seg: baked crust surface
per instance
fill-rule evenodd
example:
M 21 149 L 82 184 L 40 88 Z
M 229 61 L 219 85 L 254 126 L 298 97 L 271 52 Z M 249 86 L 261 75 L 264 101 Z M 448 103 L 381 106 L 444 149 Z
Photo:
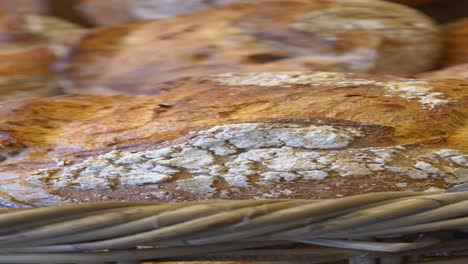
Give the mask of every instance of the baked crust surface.
M 176 201 L 204 199 L 331 198 L 376 191 L 445 189 L 468 181 L 467 164 L 467 114 L 468 82 L 461 80 L 425 80 L 324 72 L 294 72 L 229 74 L 185 81 L 164 87 L 157 96 L 113 96 L 73 95 L 1 103 L 0 128 L 4 148 L 0 179 L 6 204 L 48 204 L 104 200 L 143 200 Z

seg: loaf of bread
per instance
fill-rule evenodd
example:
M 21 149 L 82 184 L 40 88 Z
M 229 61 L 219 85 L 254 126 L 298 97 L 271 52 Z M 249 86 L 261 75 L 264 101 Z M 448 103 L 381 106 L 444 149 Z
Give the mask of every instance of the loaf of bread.
M 418 78 L 435 79 L 463 79 L 468 80 L 468 63 L 464 63 L 466 64 L 462 64 L 454 66 L 441 69 L 440 70 L 423 73 L 417 75 Z
M 466 63 L 468 63 L 468 18 L 464 18 L 466 19 L 461 19 L 446 26 L 445 30 L 446 32 L 446 41 L 447 43 L 445 60 L 444 58 L 443 62 L 443 66 L 451 66 Z
M 452 78 L 457 79 L 468 79 L 468 47 L 467 49 L 468 41 L 468 18 L 465 18 L 447 25 L 445 28 L 446 53 L 442 63 L 444 68 L 434 71 L 419 74 L 415 75 L 419 78 L 442 79 Z
M 52 67 L 56 63 L 59 56 L 64 53 L 65 45 L 60 45 L 61 40 L 65 39 L 68 34 L 79 29 L 73 25 L 55 18 L 48 17 L 29 14 L 21 15 L 12 15 L 0 11 L 0 100 L 6 100 L 28 98 L 42 96 L 54 95 L 60 92 Z
M 208 1 L 204 0 L 115 0 L 111 1 L 91 0 L 81 0 L 79 2 L 78 9 L 92 22 L 97 25 L 107 25 L 132 22 L 143 20 L 160 19 L 189 13 L 195 11 L 238 2 L 253 2 L 256 0 L 212 0 Z
M 257 73 L 229 74 L 185 81 L 163 87 L 160 94 L 151 96 L 111 96 L 71 95 L 1 103 L 0 130 L 3 161 L 0 167 L 0 185 L 3 206 L 49 205 L 61 203 L 109 200 L 125 201 L 132 200 L 175 201 L 207 199 L 332 198 L 379 191 L 418 191 L 446 189 L 468 181 L 468 80 L 427 80 L 322 72 Z
M 239 72 L 314 70 L 349 72 L 397 74 L 412 74 L 429 70 L 436 66 L 442 52 L 439 30 L 430 18 L 405 6 L 378 0 L 263 0 L 252 3 L 241 3 L 196 12 L 192 14 L 161 20 L 119 25 L 97 29 L 88 33 L 77 46 L 73 47 L 63 74 L 70 91 L 84 93 L 104 93 L 150 94 L 160 92 L 161 84 L 189 77 L 228 72 Z
M 93 0 L 80 0 L 77 9 L 94 25 L 105 26 L 116 24 L 133 22 L 143 20 L 160 19 L 190 13 L 195 11 L 233 3 L 244 3 L 253 2 L 256 0 L 212 0 L 208 1 L 204 0 L 115 0 L 111 1 Z M 432 2 L 431 0 L 390 0 L 390 1 L 413 6 L 420 6 Z

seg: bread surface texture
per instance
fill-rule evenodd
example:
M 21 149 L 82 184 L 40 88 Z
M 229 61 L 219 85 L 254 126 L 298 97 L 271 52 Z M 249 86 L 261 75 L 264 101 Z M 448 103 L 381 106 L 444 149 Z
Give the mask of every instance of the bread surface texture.
M 165 87 L 159 95 L 134 97 L 115 96 L 72 95 L 1 103 L 0 119 L 3 161 L 0 168 L 0 187 L 6 204 L 18 205 L 109 200 L 134 200 L 179 201 L 205 199 L 332 198 L 377 191 L 417 191 L 445 189 L 468 181 L 467 166 L 467 110 L 468 82 L 461 80 L 425 80 L 324 72 L 267 72 L 261 73 L 228 74 L 185 81 Z
M 2 36 L 0 40 L 0 100 L 12 100 L 54 95 L 59 94 L 60 90 L 57 81 L 56 74 L 53 70 L 54 65 L 59 61 L 59 57 L 65 53 L 65 42 L 70 35 L 80 30 L 79 27 L 56 18 L 31 14 L 11 14 L 0 11 L 0 35 Z
M 282 0 L 264 0 L 250 3 L 238 3 L 163 20 L 139 22 L 132 24 L 123 24 L 101 28 L 91 31 L 83 37 L 81 42 L 73 47 L 62 74 L 68 84 L 68 89 L 73 92 L 104 94 L 153 94 L 160 92 L 160 84 L 179 80 L 188 77 L 195 77 L 228 72 L 247 72 L 313 70 L 389 74 L 412 74 L 430 70 L 436 66 L 442 53 L 441 33 L 437 25 L 422 13 L 399 4 L 373 0 Z

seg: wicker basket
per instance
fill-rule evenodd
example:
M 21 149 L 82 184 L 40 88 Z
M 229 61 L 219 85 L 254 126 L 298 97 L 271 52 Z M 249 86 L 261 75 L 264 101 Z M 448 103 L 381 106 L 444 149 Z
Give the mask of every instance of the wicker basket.
M 0 263 L 137 263 L 142 260 L 163 261 L 196 260 L 211 261 L 230 260 L 281 261 L 306 261 L 303 263 L 318 263 L 350 259 L 352 263 L 405 263 L 468 263 L 468 235 L 463 231 L 468 231 L 468 192 L 465 185 L 440 194 L 396 192 L 374 193 L 329 200 L 255 200 L 233 201 L 208 201 L 176 203 L 117 202 L 89 203 L 25 209 L 0 209 Z

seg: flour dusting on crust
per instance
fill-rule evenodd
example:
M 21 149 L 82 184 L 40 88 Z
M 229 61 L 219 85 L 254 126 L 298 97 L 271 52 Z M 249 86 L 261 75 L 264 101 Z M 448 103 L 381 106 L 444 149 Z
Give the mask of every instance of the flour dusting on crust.
M 231 193 L 243 188 L 253 190 L 260 186 L 268 186 L 307 181 L 322 181 L 330 178 L 367 177 L 395 177 L 411 179 L 441 179 L 450 184 L 468 183 L 468 156 L 456 150 L 446 149 L 428 150 L 422 153 L 403 146 L 369 147 L 352 148 L 353 142 L 367 136 L 365 130 L 359 127 L 339 125 L 311 125 L 259 123 L 243 123 L 217 126 L 207 130 L 192 133 L 184 143 L 158 149 L 130 152 L 117 150 L 72 164 L 65 162 L 58 162 L 56 168 L 37 171 L 29 180 L 50 185 L 57 189 L 65 187 L 85 189 L 111 189 L 120 186 L 150 186 L 157 189 L 159 184 L 168 183 L 175 184 L 176 189 L 208 197 L 217 195 L 228 198 Z M 231 190 L 218 190 L 217 183 L 230 186 Z M 398 186 L 406 187 L 403 181 Z
M 376 86 L 381 87 L 390 93 L 395 94 L 407 100 L 416 100 L 424 107 L 429 107 L 430 109 L 447 104 L 451 101 L 445 98 L 443 93 L 433 91 L 432 85 L 428 82 L 420 80 L 403 79 L 399 80 L 383 81 L 379 81 L 368 79 L 356 78 L 351 74 L 324 72 L 280 72 L 270 73 L 266 72 L 264 73 L 232 73 L 209 77 L 207 80 L 213 81 L 221 85 L 236 86 L 248 86 L 250 85 L 272 87 L 277 86 L 283 86 L 288 87 L 296 85 L 315 86 L 328 86 L 342 88 L 360 86 Z

